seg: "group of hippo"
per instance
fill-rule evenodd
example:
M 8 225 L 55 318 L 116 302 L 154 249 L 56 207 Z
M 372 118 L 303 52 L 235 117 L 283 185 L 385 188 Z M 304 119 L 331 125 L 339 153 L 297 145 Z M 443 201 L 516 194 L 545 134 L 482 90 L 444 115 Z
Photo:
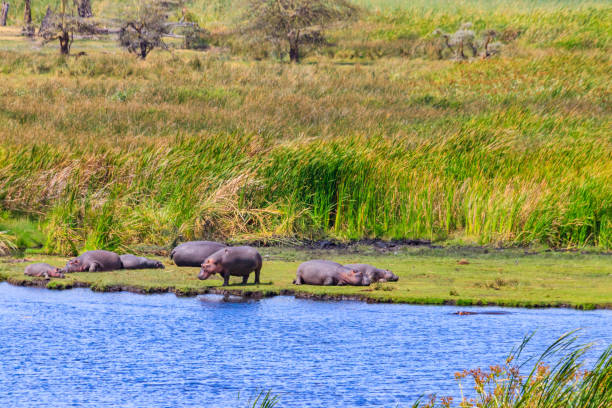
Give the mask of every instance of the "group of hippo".
M 69 260 L 64 268 L 58 268 L 46 263 L 37 263 L 28 265 L 25 269 L 25 275 L 37 277 L 43 277 L 48 278 L 52 277 L 61 278 L 65 278 L 65 273 L 80 272 L 98 272 L 125 269 L 145 269 L 164 268 L 164 265 L 159 261 L 137 256 L 130 254 L 118 255 L 114 252 L 101 250 L 96 250 L 92 251 L 88 251 L 77 257 Z
M 230 247 L 218 242 L 204 241 L 191 241 L 179 245 L 172 250 L 170 257 L 177 267 L 201 267 L 197 279 L 204 280 L 215 274 L 222 276 L 226 287 L 229 283 L 230 276 L 242 276 L 242 283 L 246 284 L 251 273 L 255 272 L 255 284 L 260 283 L 260 274 L 262 266 L 262 257 L 255 248 L 248 246 Z M 399 277 L 388 270 L 380 269 L 368 264 L 354 264 L 342 265 L 335 262 L 323 260 L 312 260 L 303 263 L 299 266 L 294 284 L 327 285 L 347 285 L 366 286 L 374 282 L 398 281 Z M 126 269 L 142 269 L 165 268 L 161 262 L 129 254 L 121 255 L 108 251 L 96 250 L 86 252 L 79 256 L 68 261 L 65 267 L 61 269 L 45 263 L 32 264 L 26 267 L 25 274 L 30 276 L 63 278 L 65 273 L 78 272 L 96 272 Z

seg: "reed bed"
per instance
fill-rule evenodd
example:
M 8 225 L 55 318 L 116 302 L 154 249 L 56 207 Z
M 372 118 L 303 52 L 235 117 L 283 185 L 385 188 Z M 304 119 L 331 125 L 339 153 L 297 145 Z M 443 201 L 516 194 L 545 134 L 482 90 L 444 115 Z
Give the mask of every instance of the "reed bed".
M 241 54 L 241 40 L 229 35 L 238 18 L 224 2 L 210 15 L 198 1 L 189 3 L 190 10 L 207 21 L 216 20 L 218 47 L 207 53 L 180 51 L 153 53 L 147 61 L 136 61 L 109 42 L 75 41 L 75 51 L 87 50 L 85 57 L 59 58 L 50 46 L 36 50 L 24 39 L 0 48 L 0 206 L 13 216 L 34 219 L 44 233 L 47 251 L 66 254 L 93 248 L 117 249 L 142 245 L 168 246 L 180 239 L 208 238 L 273 242 L 300 239 L 420 238 L 497 245 L 545 244 L 554 247 L 612 247 L 612 139 L 610 135 L 610 8 L 603 3 L 542 2 L 509 9 L 500 2 L 467 1 L 447 9 L 441 4 L 401 6 L 390 0 L 362 5 L 369 11 L 358 19 L 330 30 L 331 45 L 309 53 L 302 65 L 291 65 L 269 58 L 254 60 L 251 53 Z M 499 59 L 459 63 L 431 58 L 427 33 L 437 26 L 449 28 L 466 19 L 515 34 Z

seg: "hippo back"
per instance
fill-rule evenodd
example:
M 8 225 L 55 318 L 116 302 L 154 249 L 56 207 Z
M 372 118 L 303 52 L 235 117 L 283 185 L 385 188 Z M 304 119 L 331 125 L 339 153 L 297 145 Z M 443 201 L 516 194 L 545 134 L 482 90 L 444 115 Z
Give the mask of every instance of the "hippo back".
M 35 263 L 28 265 L 25 269 L 24 274 L 28 276 L 40 277 L 45 276 L 59 277 L 63 277 L 63 273 L 57 268 L 47 263 Z
M 227 247 L 226 245 L 220 243 L 209 241 L 192 241 L 181 244 L 174 248 L 171 253 L 170 257 L 177 266 L 187 266 L 200 267 L 203 262 L 211 255 L 220 250 Z
M 298 275 L 304 283 L 318 285 L 322 285 L 333 280 L 333 285 L 346 280 L 344 279 L 352 274 L 352 270 L 336 262 L 324 260 L 312 260 L 302 263 L 298 268 Z M 361 281 L 362 274 L 359 274 L 359 281 Z
M 378 268 L 372 265 L 366 264 L 347 264 L 343 266 L 362 272 L 364 276 L 368 277 L 371 282 L 375 282 L 384 281 L 384 282 L 391 281 L 396 281 L 400 278 L 388 270 Z
M 150 259 L 143 257 L 136 256 L 132 254 L 124 254 L 120 256 L 120 258 L 124 269 L 152 269 L 159 268 L 163 269 L 164 267 L 162 263 L 156 260 Z
M 260 268 L 262 264 L 262 259 L 260 254 L 255 248 L 248 246 L 241 246 L 237 247 L 227 247 L 218 251 L 207 257 L 213 260 L 219 261 L 230 271 L 235 270 Z
M 69 261 L 68 262 L 64 270 L 66 272 L 95 271 L 107 271 L 123 269 L 123 265 L 118 255 L 114 252 L 103 250 L 93 250 L 84 252 L 83 254 Z M 95 265 L 95 270 L 90 268 Z M 78 265 L 75 264 L 76 261 Z

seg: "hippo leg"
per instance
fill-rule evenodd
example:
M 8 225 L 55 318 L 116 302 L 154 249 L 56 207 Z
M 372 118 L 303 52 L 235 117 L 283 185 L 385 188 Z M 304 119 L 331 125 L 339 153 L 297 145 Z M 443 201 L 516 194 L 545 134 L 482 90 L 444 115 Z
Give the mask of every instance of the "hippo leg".
M 99 270 L 100 270 L 100 266 L 97 262 L 93 262 L 90 264 L 89 271 L 90 272 L 95 272 Z
M 261 267 L 260 267 L 255 270 L 255 284 L 260 284 L 260 277 Z
M 293 284 L 297 285 L 301 285 L 302 283 L 302 279 L 300 275 L 299 274 L 293 282 Z
M 242 284 L 245 285 L 247 284 L 249 277 L 249 275 L 245 275 L 247 276 L 243 276 Z
M 328 277 L 323 281 L 323 285 L 328 286 L 334 285 L 334 279 L 332 277 Z
M 229 280 L 230 276 L 229 272 L 227 272 L 223 274 L 224 281 L 223 286 L 228 286 L 229 284 Z

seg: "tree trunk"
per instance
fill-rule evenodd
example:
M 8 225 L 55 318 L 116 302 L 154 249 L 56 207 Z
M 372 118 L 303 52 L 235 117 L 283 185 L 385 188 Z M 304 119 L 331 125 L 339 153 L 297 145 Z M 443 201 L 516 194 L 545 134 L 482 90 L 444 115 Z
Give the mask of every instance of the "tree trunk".
M 147 56 L 149 51 L 147 46 L 145 42 L 142 40 L 141 39 L 140 48 L 140 55 L 141 59 L 145 60 Z
M 32 21 L 31 5 L 31 1 L 29 0 L 24 0 L 24 26 L 28 26 L 31 25 Z
M 60 44 L 60 53 L 63 55 L 69 55 L 70 51 L 71 42 L 71 37 L 69 32 L 67 31 L 62 31 L 60 34 L 59 38 Z
M 299 51 L 299 32 L 295 33 L 291 32 L 288 37 L 290 49 L 289 51 L 290 61 L 298 63 L 300 58 Z
M 50 6 L 48 6 L 44 17 L 42 20 L 41 25 L 38 33 L 46 31 L 49 27 L 51 23 L 51 21 L 53 17 L 53 13 Z
M 0 11 L 0 26 L 6 26 L 7 19 L 9 8 L 9 3 L 7 2 L 3 2 Z
M 32 36 L 34 33 L 34 29 L 32 25 L 32 21 L 31 2 L 30 0 L 24 0 L 24 20 L 22 30 L 22 34 L 28 36 Z
M 84 18 L 88 18 L 93 17 L 93 14 L 91 6 L 91 0 L 74 0 L 74 3 L 77 8 L 78 13 L 79 17 Z

